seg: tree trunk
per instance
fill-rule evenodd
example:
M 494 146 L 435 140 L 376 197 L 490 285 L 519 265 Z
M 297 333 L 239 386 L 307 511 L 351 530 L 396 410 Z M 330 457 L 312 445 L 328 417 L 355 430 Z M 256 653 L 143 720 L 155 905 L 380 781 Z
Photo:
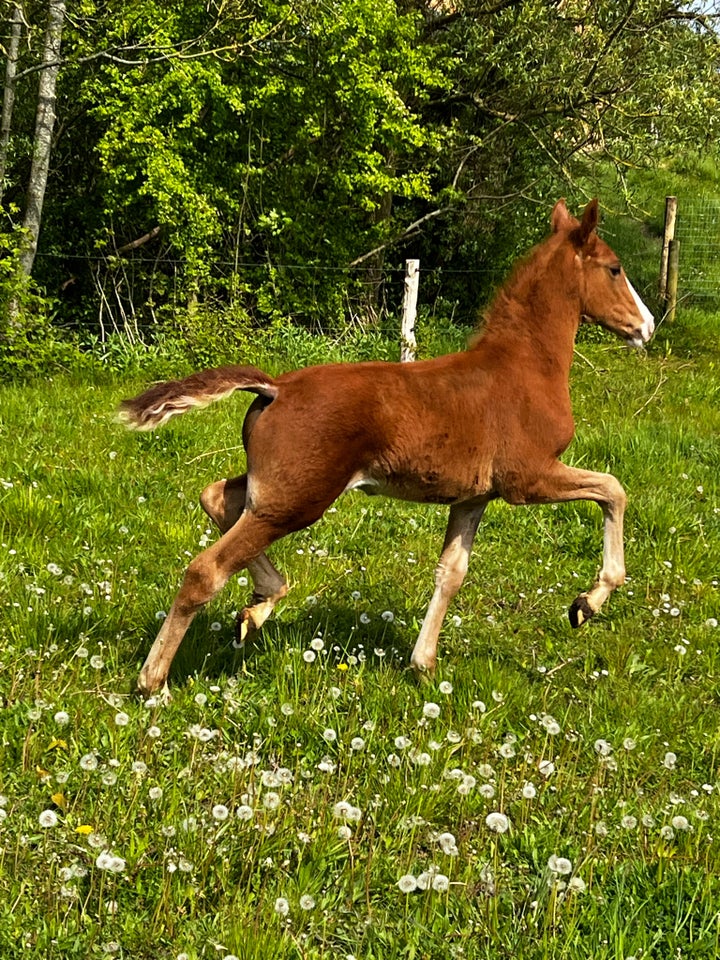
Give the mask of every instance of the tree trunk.
M 49 168 L 53 130 L 55 119 L 56 83 L 60 65 L 60 51 L 66 0 L 48 0 L 48 22 L 45 38 L 42 67 L 40 77 L 32 162 L 26 204 L 24 227 L 27 232 L 26 245 L 20 259 L 21 268 L 26 277 L 30 276 L 35 258 L 41 222 L 43 204 Z
M 0 203 L 3 196 L 9 149 L 9 145 L 15 96 L 15 80 L 23 20 L 22 10 L 20 3 L 14 3 L 10 21 L 10 36 L 8 41 L 2 111 L 2 115 L 0 119 Z
M 363 299 L 364 314 L 371 324 L 376 323 L 382 311 L 381 295 L 382 287 L 385 277 L 385 250 L 381 249 L 370 257 L 365 272 L 365 291 Z M 373 218 L 375 223 L 383 223 L 390 219 L 393 203 L 393 193 L 387 192 L 383 196 Z

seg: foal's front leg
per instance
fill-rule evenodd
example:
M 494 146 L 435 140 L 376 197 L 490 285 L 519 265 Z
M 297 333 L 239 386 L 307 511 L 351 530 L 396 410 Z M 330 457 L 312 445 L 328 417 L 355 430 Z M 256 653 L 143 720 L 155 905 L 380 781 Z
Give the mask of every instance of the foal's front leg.
M 487 502 L 475 502 L 455 504 L 451 508 L 443 548 L 435 574 L 436 586 L 411 657 L 411 665 L 420 676 L 432 676 L 435 672 L 439 632 L 450 602 L 460 589 L 468 568 L 469 555 L 476 532 Z
M 287 595 L 288 589 L 287 582 L 263 552 L 259 556 L 249 562 L 247 567 L 254 585 L 252 604 L 244 608 L 238 615 L 236 625 L 236 634 L 239 642 L 244 643 L 255 632 L 259 630 L 272 612 L 276 604 Z M 219 481 L 208 486 L 201 495 L 200 500 L 203 509 L 224 534 L 237 522 L 245 507 L 247 484 L 247 476 L 243 475 L 236 478 Z
M 623 521 L 627 498 L 622 486 L 614 475 L 571 468 L 556 460 L 551 471 L 534 482 L 531 489 L 522 500 L 513 502 L 537 503 L 562 502 L 577 500 L 592 500 L 602 508 L 604 520 L 603 541 L 603 564 L 597 579 L 589 590 L 580 594 L 573 602 L 569 610 L 570 623 L 574 627 L 579 627 L 594 615 L 613 591 L 625 582 L 624 546 L 623 541 Z

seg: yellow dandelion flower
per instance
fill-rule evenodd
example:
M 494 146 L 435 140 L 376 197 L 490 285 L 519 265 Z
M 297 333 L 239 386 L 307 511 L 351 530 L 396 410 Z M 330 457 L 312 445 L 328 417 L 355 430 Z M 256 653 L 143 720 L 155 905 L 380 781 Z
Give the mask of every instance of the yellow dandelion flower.
M 86 824 L 82 824 L 75 828 L 75 832 L 82 835 L 90 835 L 93 831 L 93 826 Z

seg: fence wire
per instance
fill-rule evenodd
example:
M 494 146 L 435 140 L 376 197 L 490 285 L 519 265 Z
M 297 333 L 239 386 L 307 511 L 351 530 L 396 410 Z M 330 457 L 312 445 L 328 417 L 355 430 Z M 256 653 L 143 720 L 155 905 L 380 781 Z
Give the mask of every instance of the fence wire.
M 680 260 L 679 287 L 681 295 L 691 299 L 720 301 L 720 198 L 698 197 L 693 199 L 684 199 L 679 203 L 676 227 L 676 237 L 680 242 Z

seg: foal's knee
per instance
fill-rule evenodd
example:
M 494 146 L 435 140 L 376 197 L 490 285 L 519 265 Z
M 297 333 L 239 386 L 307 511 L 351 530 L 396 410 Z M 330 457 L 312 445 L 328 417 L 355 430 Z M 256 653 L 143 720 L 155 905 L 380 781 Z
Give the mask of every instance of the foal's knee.
M 208 562 L 202 553 L 192 561 L 186 570 L 182 586 L 177 598 L 177 602 L 185 613 L 194 612 L 214 598 L 224 585 L 226 579 L 221 576 L 216 566 Z
M 436 585 L 441 591 L 444 596 L 451 600 L 457 594 L 465 578 L 468 568 L 468 561 L 459 559 L 452 562 L 441 562 L 436 569 L 435 579 Z

